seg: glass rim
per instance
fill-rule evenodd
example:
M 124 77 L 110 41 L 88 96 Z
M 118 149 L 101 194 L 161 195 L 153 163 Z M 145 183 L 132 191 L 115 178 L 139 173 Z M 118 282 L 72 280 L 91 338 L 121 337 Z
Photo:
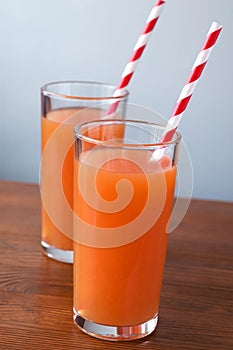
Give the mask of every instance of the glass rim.
M 76 84 L 85 85 L 83 84 L 90 85 L 103 86 L 111 88 L 116 91 L 117 87 L 117 86 L 113 84 L 104 82 L 93 81 L 77 80 L 62 80 L 60 81 L 54 81 L 47 83 L 42 86 L 40 90 L 43 95 L 47 95 L 47 96 L 64 98 L 68 99 L 83 100 L 91 101 L 92 100 L 100 101 L 111 100 L 117 100 L 127 98 L 130 92 L 126 89 L 124 90 L 124 94 L 116 96 L 103 96 L 95 97 L 97 96 L 90 97 L 83 95 L 69 95 L 51 91 L 49 87 L 61 84 L 65 85 L 66 84 Z
M 78 124 L 74 127 L 74 131 L 75 139 L 79 139 L 96 145 L 97 146 L 102 146 L 114 148 L 120 147 L 130 149 L 152 149 L 152 150 L 159 147 L 164 146 L 176 145 L 180 143 L 182 137 L 181 132 L 175 131 L 173 138 L 171 141 L 152 143 L 137 143 L 139 144 L 133 143 L 118 143 L 113 144 L 108 141 L 110 140 L 101 140 L 95 139 L 84 135 L 79 131 L 83 128 L 94 125 L 93 127 L 97 124 L 101 125 L 102 124 L 130 124 L 145 125 L 149 126 L 158 127 L 161 129 L 165 129 L 166 126 L 161 124 L 141 120 L 125 119 L 126 120 L 118 119 L 99 119 L 97 120 L 89 121 Z

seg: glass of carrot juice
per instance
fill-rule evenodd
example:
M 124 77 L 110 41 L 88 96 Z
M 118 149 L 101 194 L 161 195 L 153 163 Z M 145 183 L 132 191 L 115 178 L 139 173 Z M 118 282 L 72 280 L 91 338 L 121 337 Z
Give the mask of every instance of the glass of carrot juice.
M 73 146 L 74 142 L 73 127 L 78 123 L 90 120 L 100 119 L 106 116 L 106 111 L 112 104 L 117 103 L 117 108 L 114 115 L 121 118 L 124 116 L 126 102 L 129 93 L 126 90 L 122 96 L 112 97 L 116 87 L 112 85 L 98 82 L 76 81 L 63 81 L 46 84 L 41 89 L 41 173 L 40 175 L 42 207 L 42 237 L 41 242 L 44 252 L 50 257 L 56 260 L 71 263 L 73 262 L 73 244 L 72 240 L 73 230 Z M 89 184 L 91 190 L 93 185 Z
M 143 337 L 151 333 L 157 326 L 160 294 L 162 283 L 168 238 L 168 225 L 172 210 L 179 148 L 181 137 L 179 133 L 175 133 L 172 141 L 162 144 L 160 143 L 165 127 L 153 123 L 131 120 L 99 120 L 80 124 L 75 127 L 74 196 L 74 309 L 74 321 L 81 330 L 95 337 L 108 340 L 130 340 Z

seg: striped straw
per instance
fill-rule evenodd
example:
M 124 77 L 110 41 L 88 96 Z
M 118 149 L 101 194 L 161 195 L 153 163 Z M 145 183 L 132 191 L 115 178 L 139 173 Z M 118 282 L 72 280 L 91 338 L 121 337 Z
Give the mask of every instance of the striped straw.
M 171 141 L 174 134 L 177 128 L 191 98 L 198 81 L 205 66 L 215 44 L 220 33 L 223 27 L 214 21 L 211 25 L 206 37 L 205 41 L 195 61 L 190 75 L 182 91 L 181 92 L 176 104 L 173 112 L 168 122 L 163 135 L 161 142 L 163 143 Z
M 136 68 L 138 62 L 148 42 L 152 32 L 156 24 L 164 6 L 166 0 L 157 0 L 148 17 L 145 25 L 142 32 L 137 41 L 132 55 L 123 72 L 121 76 L 121 79 L 113 95 L 116 98 L 125 94 L 125 91 L 133 75 Z M 110 105 L 106 113 L 106 116 L 109 117 L 114 114 L 118 106 L 119 102 L 120 101 L 116 101 Z

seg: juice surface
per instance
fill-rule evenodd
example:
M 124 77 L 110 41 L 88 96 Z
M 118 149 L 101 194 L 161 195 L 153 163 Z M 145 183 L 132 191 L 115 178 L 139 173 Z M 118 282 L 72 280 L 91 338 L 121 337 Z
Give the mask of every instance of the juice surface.
M 83 175 L 87 180 L 95 176 L 96 170 L 91 164 L 93 158 L 96 163 L 103 155 L 102 150 L 91 153 L 90 164 L 75 160 L 74 197 L 74 211 L 79 218 L 92 226 L 107 228 L 119 228 L 119 234 L 122 227 L 128 227 L 128 234 L 134 237 L 134 232 L 130 232 L 131 228 L 128 224 L 140 216 L 148 198 L 148 184 L 152 187 L 157 184 L 164 183 L 166 188 L 164 195 L 158 194 L 156 203 L 149 203 L 152 208 L 151 214 L 153 217 L 153 206 L 162 204 L 162 211 L 148 230 L 143 218 L 137 228 L 142 234 L 129 242 L 123 240 L 121 245 L 106 247 L 99 246 L 93 242 L 98 241 L 98 232 L 90 245 L 79 241 L 80 235 L 88 237 L 88 227 L 76 225 L 75 232 L 79 229 L 79 234 L 74 236 L 74 310 L 83 317 L 97 323 L 118 326 L 136 325 L 148 321 L 158 313 L 158 309 L 166 252 L 168 236 L 166 232 L 166 227 L 171 213 L 174 191 L 176 172 L 176 167 L 172 166 L 169 159 L 164 158 L 159 166 L 144 163 L 145 175 L 137 163 L 137 153 L 133 161 L 119 157 L 106 162 L 96 174 L 96 189 L 102 198 L 110 202 L 117 199 L 116 184 L 123 179 L 128 181 L 132 184 L 134 191 L 130 203 L 118 212 L 105 212 L 99 207 L 100 203 L 94 194 L 88 197 L 94 205 L 90 205 L 81 192 L 77 180 L 81 166 Z M 145 154 L 145 160 L 149 156 Z
M 99 109 L 69 108 L 54 110 L 41 117 L 42 145 L 41 183 L 43 196 L 42 205 L 42 240 L 50 245 L 60 249 L 69 250 L 73 250 L 72 235 L 72 228 L 73 188 L 73 146 L 74 134 L 73 129 L 76 124 L 85 121 L 99 119 L 103 113 L 103 110 Z M 62 187 L 64 198 L 60 196 L 58 190 Z

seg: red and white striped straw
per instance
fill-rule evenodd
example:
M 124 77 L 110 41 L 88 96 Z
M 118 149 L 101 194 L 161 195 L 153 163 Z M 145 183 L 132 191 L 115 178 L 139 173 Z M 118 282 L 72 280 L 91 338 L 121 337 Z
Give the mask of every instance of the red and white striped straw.
M 145 25 L 142 32 L 137 41 L 132 54 L 121 76 L 121 79 L 113 95 L 115 97 L 123 96 L 128 85 L 135 71 L 138 62 L 148 42 L 152 32 L 156 24 L 164 6 L 166 0 L 157 0 L 148 17 Z M 116 101 L 110 105 L 106 113 L 106 117 L 110 117 L 116 110 L 120 101 Z
M 192 68 L 191 73 L 183 89 L 180 94 L 176 104 L 173 112 L 168 122 L 161 140 L 162 144 L 163 143 L 171 141 L 174 134 L 177 128 L 191 98 L 198 81 L 205 66 L 213 48 L 222 29 L 222 26 L 215 22 L 214 21 L 211 25 L 206 37 L 205 41 L 196 59 Z

